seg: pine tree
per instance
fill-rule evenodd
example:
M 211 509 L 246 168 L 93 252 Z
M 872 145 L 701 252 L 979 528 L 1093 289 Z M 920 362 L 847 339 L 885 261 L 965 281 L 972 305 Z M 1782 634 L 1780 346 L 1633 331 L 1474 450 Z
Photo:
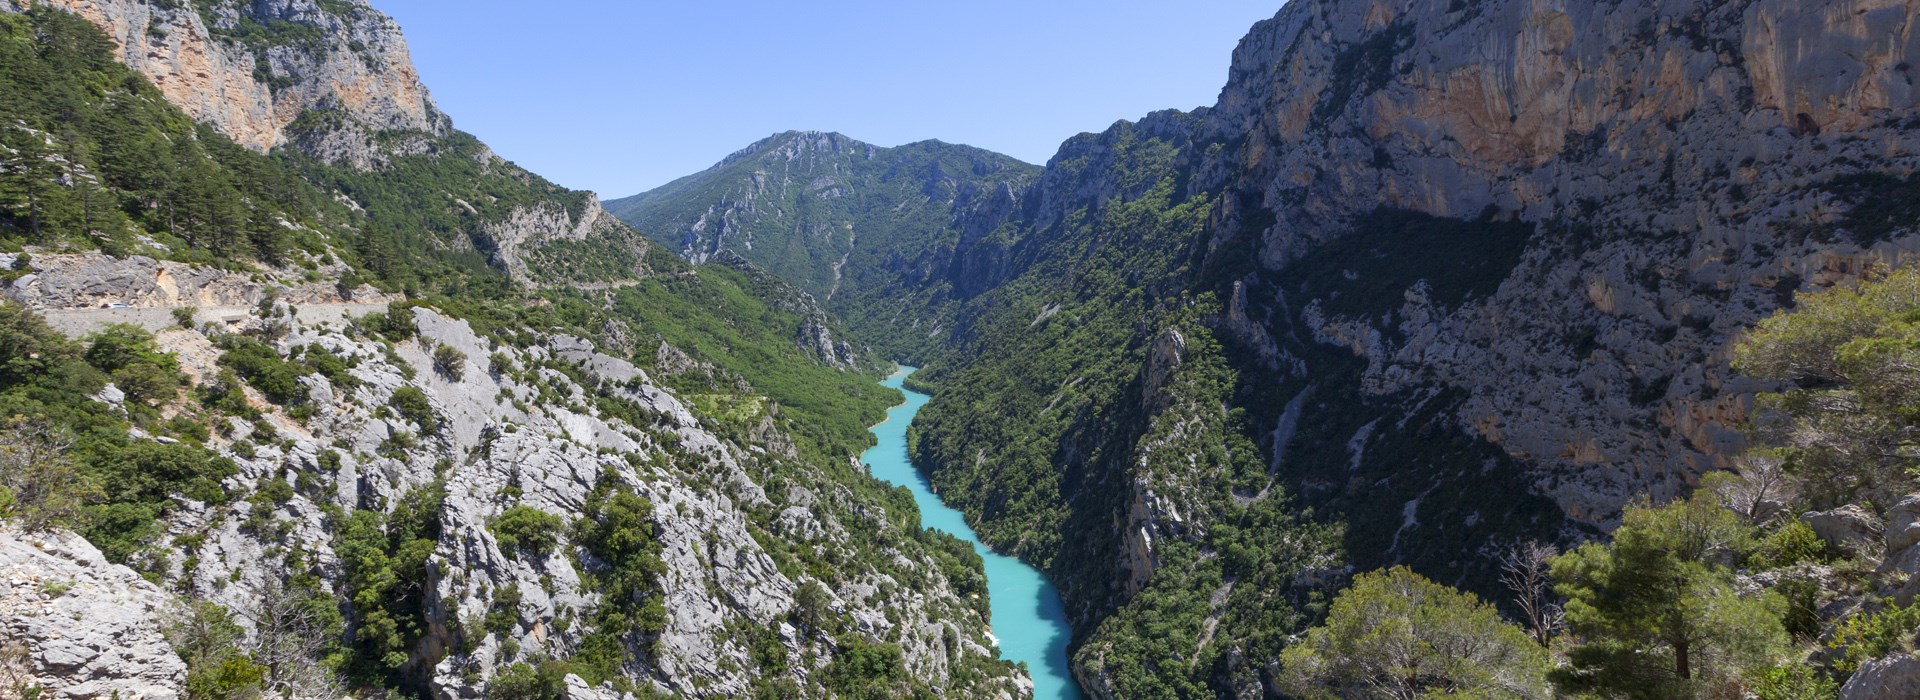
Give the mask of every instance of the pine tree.
M 1753 529 L 1706 493 L 1662 507 L 1628 506 L 1610 544 L 1591 543 L 1554 559 L 1552 569 L 1557 591 L 1566 598 L 1566 624 L 1575 644 L 1567 652 L 1570 664 L 1554 673 L 1555 682 L 1567 693 L 1640 698 L 1692 697 L 1712 680 L 1736 677 L 1769 666 L 1788 641 L 1781 619 L 1783 602 L 1771 591 L 1744 597 L 1734 589 L 1732 572 L 1722 561 L 1737 561 L 1753 549 Z

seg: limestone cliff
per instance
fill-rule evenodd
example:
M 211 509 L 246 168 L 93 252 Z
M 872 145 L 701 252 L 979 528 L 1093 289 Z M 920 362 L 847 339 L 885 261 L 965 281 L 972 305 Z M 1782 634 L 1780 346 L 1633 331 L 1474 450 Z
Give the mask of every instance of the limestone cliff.
M 1211 243 L 1253 237 L 1263 268 L 1286 276 L 1291 264 L 1377 209 L 1409 210 L 1443 218 L 1517 220 L 1541 226 L 1495 292 L 1453 309 L 1406 304 L 1374 319 L 1350 319 L 1399 337 L 1374 346 L 1351 346 L 1369 359 L 1368 391 L 1383 394 L 1429 385 L 1466 391 L 1458 422 L 1529 465 L 1539 487 L 1577 519 L 1603 523 L 1637 492 L 1671 496 L 1742 445 L 1736 429 L 1753 386 L 1724 369 L 1730 335 L 1777 306 L 1798 286 L 1828 284 L 1907 259 L 1915 249 L 1904 223 L 1874 228 L 1848 216 L 1865 194 L 1836 185 L 1862 173 L 1905 179 L 1920 156 L 1920 135 L 1906 126 L 1920 99 L 1905 71 L 1920 46 L 1907 32 L 1916 15 L 1906 4 L 1870 1 L 1820 5 L 1762 1 L 1731 3 L 1297 3 L 1252 32 L 1235 54 L 1231 81 L 1207 119 L 1208 138 L 1245 138 L 1246 146 L 1211 164 L 1247 206 L 1227 209 Z M 1239 227 L 1257 207 L 1275 218 L 1257 231 Z M 1322 317 L 1314 334 L 1339 323 Z
M 1012 245 L 991 292 L 957 310 L 927 306 L 900 313 L 899 333 L 930 321 L 957 329 L 925 380 L 940 388 L 923 416 L 921 456 L 943 456 L 933 478 L 944 489 L 1040 482 L 1063 520 L 1024 516 L 990 494 L 974 509 L 985 537 L 1054 564 L 1081 634 L 1078 668 L 1096 695 L 1125 694 L 1103 656 L 1136 596 L 1162 578 L 1169 536 L 1206 549 L 1209 520 L 1235 519 L 1266 490 L 1221 494 L 1181 474 L 1147 468 L 1153 425 L 1183 425 L 1180 403 L 1158 395 L 1173 364 L 1166 308 L 1198 310 L 1235 372 L 1233 405 L 1245 422 L 1234 431 L 1259 445 L 1274 482 L 1343 530 L 1342 549 L 1357 568 L 1404 562 L 1439 580 L 1484 586 L 1489 558 L 1517 538 L 1577 538 L 1608 528 L 1631 498 L 1679 496 L 1745 446 L 1739 428 L 1759 384 L 1729 371 L 1727 350 L 1740 331 L 1805 288 L 1834 284 L 1915 259 L 1913 171 L 1920 165 L 1920 97 L 1907 76 L 1919 47 L 1910 31 L 1920 13 L 1905 3 L 1859 0 L 1818 5 L 1764 0 L 1624 3 L 1576 0 L 1458 2 L 1298 0 L 1254 28 L 1238 48 L 1217 105 L 1190 113 L 1164 112 L 1070 140 L 997 223 Z M 1126 279 L 1147 300 L 1121 354 L 1132 371 L 1090 407 L 1072 402 L 1116 370 L 1048 370 L 1097 355 L 1058 350 L 1061 318 L 1084 324 L 1125 296 L 1102 297 L 1091 268 Z M 1192 641 L 1220 664 L 1194 671 L 1225 691 L 1255 692 L 1266 672 L 1248 650 L 1197 630 Z M 1112 214 L 1144 203 L 1164 212 L 1189 201 L 1208 207 L 1200 234 L 1129 232 Z M 1048 415 L 1059 404 L 1084 413 L 1049 433 L 989 434 L 979 429 L 993 415 Z M 1040 439 L 1045 470 L 1005 443 Z M 1238 605 L 1225 592 L 1204 604 L 1229 620 Z M 1168 254 L 1095 256 L 1112 245 Z M 960 286 L 957 277 L 918 282 L 902 273 L 903 285 Z M 1304 567 L 1296 583 L 1338 582 Z
M 14 8 L 39 3 L 73 12 L 91 21 L 114 40 L 121 61 L 148 78 L 172 102 L 197 120 L 211 124 L 238 143 L 261 152 L 293 141 L 289 127 L 310 111 L 342 113 L 349 119 L 320 133 L 305 134 L 299 145 L 317 158 L 369 167 L 383 157 L 369 136 L 378 131 L 416 131 L 440 136 L 451 128 L 449 120 L 435 108 L 413 65 L 398 25 L 363 2 L 197 0 L 179 3 L 160 3 L 141 0 L 9 0 Z
M 923 683 L 978 697 L 1015 697 L 1025 681 L 996 662 L 981 610 L 948 583 L 940 563 L 916 545 L 880 544 L 866 534 L 896 527 L 889 510 L 826 475 L 784 466 L 794 443 L 768 420 L 753 439 L 730 436 L 643 370 L 577 337 L 548 334 L 521 348 L 478 335 L 467 322 L 424 308 L 403 310 L 418 328 L 417 338 L 393 344 L 336 317 L 310 321 L 281 302 L 232 322 L 162 330 L 156 337 L 196 386 L 220 381 L 220 337 L 233 332 L 272 338 L 279 353 L 325 353 L 346 360 L 347 374 L 303 377 L 304 411 L 290 414 L 250 387 L 241 388 L 259 419 L 230 418 L 208 445 L 239 467 L 224 488 L 262 496 L 222 502 L 185 501 L 163 524 L 164 544 L 140 551 L 133 560 L 166 590 L 71 535 L 0 531 L 1 641 L 22 648 L 25 679 L 63 697 L 184 698 L 184 666 L 158 630 L 175 623 L 182 595 L 230 609 L 254 658 L 278 592 L 294 577 L 313 576 L 323 596 L 341 601 L 351 631 L 370 613 L 353 604 L 354 556 L 344 512 L 393 513 L 427 503 L 432 550 L 418 586 L 425 633 L 405 651 L 407 675 L 437 699 L 485 697 L 490 680 L 518 662 L 581 657 L 601 607 L 617 604 L 592 582 L 605 567 L 568 526 L 543 551 L 512 543 L 497 522 L 508 508 L 533 508 L 571 524 L 599 488 L 630 489 L 653 506 L 649 527 L 659 543 L 662 630 L 613 634 L 628 660 L 614 683 L 592 686 L 571 675 L 570 698 L 621 698 L 639 687 L 686 697 L 738 697 L 769 686 L 818 695 L 831 662 L 850 639 L 884 640 L 901 648 L 906 671 Z M 795 565 L 795 546 L 848 557 L 829 581 Z M 403 415 L 390 408 L 403 391 L 424 395 L 428 413 Z M 807 614 L 846 620 L 831 639 Z M 438 348 L 453 348 L 466 357 L 454 367 L 435 359 Z M 801 587 L 824 585 L 825 600 L 799 602 Z M 299 696 L 332 697 L 324 684 L 292 689 Z M 768 643 L 792 663 L 768 664 Z M 983 664 L 1004 670 L 995 677 L 979 676 Z

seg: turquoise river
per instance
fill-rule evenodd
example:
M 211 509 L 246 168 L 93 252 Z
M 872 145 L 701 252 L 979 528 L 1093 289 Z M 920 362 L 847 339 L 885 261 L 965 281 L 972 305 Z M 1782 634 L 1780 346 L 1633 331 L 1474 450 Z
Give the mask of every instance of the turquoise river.
M 1035 684 L 1035 700 L 1078 700 L 1083 696 L 1071 676 L 1066 653 L 1070 632 L 1058 591 L 1041 573 L 1016 559 L 994 553 L 981 543 L 961 512 L 947 506 L 931 490 L 925 477 L 913 466 L 908 457 L 906 433 L 910 422 L 930 397 L 902 388 L 902 383 L 915 368 L 905 367 L 882 384 L 905 392 L 906 402 L 889 410 L 885 421 L 871 428 L 879 443 L 861 456 L 874 477 L 909 488 L 920 510 L 923 527 L 948 532 L 970 543 L 984 560 L 990 600 L 991 624 L 1003 659 L 1026 663 Z

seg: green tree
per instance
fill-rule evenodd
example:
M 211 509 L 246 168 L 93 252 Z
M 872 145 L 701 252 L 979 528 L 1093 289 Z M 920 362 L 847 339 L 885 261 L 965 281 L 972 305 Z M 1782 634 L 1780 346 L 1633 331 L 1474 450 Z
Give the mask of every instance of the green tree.
M 112 324 L 90 337 L 85 356 L 90 364 L 109 374 L 115 384 L 136 401 L 159 404 L 170 401 L 178 395 L 181 379 L 176 358 L 160 349 L 150 333 L 139 327 L 127 324 Z
M 1905 269 L 1875 281 L 1799 295 L 1797 308 L 1763 320 L 1735 349 L 1734 368 L 1752 377 L 1787 384 L 1785 392 L 1760 396 L 1753 421 L 1759 441 L 1777 447 L 1788 472 L 1797 477 L 1811 506 L 1826 507 L 1863 501 L 1884 506 L 1920 485 L 1914 480 L 1920 459 L 1906 444 L 1920 420 L 1920 352 L 1920 270 Z
M 593 630 L 582 642 L 573 658 L 576 671 L 593 683 L 619 676 L 632 634 L 656 635 L 665 630 L 667 616 L 662 599 L 660 581 L 667 569 L 661 559 L 652 503 L 614 480 L 602 479 L 584 505 L 582 518 L 576 522 L 573 539 L 598 561 L 587 581 L 606 601 L 595 614 Z
M 166 613 L 162 631 L 175 652 L 187 665 L 186 691 L 192 700 L 220 700 L 258 696 L 266 671 L 239 649 L 245 634 L 226 608 L 206 600 L 184 600 Z
M 52 233 L 48 225 L 63 213 L 69 196 L 59 182 L 65 171 L 65 160 L 58 157 L 45 132 L 10 123 L 0 126 L 0 209 L 23 221 L 32 241 L 45 241 Z
M 432 355 L 433 366 L 437 372 L 456 382 L 463 379 L 467 361 L 466 355 L 460 350 L 449 345 L 442 344 L 436 347 Z
M 1567 653 L 1570 664 L 1554 672 L 1554 680 L 1565 692 L 1613 697 L 1652 698 L 1692 697 L 1713 680 L 1730 679 L 1772 666 L 1787 646 L 1787 635 L 1781 621 L 1785 603 L 1771 591 L 1744 597 L 1734 590 L 1732 573 L 1727 564 L 1744 558 L 1754 546 L 1752 530 L 1740 517 L 1703 493 L 1665 506 L 1629 505 L 1611 543 L 1590 543 L 1554 559 L 1552 569 L 1557 591 L 1567 599 L 1565 613 L 1572 644 Z
M 1493 607 L 1473 596 L 1429 581 L 1403 566 L 1361 575 L 1335 598 L 1326 624 L 1310 629 L 1305 640 L 1282 651 L 1281 687 L 1289 694 L 1307 698 L 1349 698 L 1366 697 L 1411 698 L 1466 695 L 1474 697 L 1547 698 L 1552 696 L 1546 675 L 1550 665 L 1547 652 L 1518 627 L 1503 621 Z
M 570 670 L 564 662 L 543 660 L 535 664 L 517 663 L 501 671 L 488 682 L 485 696 L 497 700 L 560 700 L 569 697 L 565 679 Z
M 429 435 L 438 434 L 440 427 L 440 423 L 426 394 L 415 386 L 408 385 L 397 388 L 390 398 L 389 404 L 403 417 L 419 425 L 423 433 Z
M 564 525 L 560 517 L 531 506 L 517 505 L 505 510 L 490 521 L 489 528 L 498 541 L 500 548 L 508 552 L 522 548 L 543 557 L 551 552 Z

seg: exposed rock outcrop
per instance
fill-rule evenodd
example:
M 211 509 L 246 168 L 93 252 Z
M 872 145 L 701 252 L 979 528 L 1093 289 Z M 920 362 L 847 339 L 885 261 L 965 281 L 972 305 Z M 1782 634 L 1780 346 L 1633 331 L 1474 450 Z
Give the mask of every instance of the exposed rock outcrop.
M 293 304 L 384 304 L 402 297 L 385 293 L 366 285 L 348 291 L 329 281 L 307 282 L 291 276 L 276 283 L 265 281 L 272 278 L 138 256 L 118 259 L 96 252 L 76 254 L 32 253 L 23 267 L 27 272 L 5 287 L 5 295 L 38 310 L 93 309 L 116 305 L 138 308 L 253 306 L 265 299 L 270 289 L 277 298 Z M 17 255 L 0 253 L 0 267 L 20 269 Z M 343 267 L 326 268 L 327 277 L 337 279 Z
M 1838 550 L 1857 555 L 1870 552 L 1881 537 L 1883 528 L 1879 518 L 1860 506 L 1850 504 L 1833 510 L 1803 513 L 1800 517 L 1824 542 Z
M 0 645 L 23 643 L 32 685 L 40 686 L 49 698 L 122 698 L 126 700 L 172 700 L 186 697 L 186 667 L 162 634 L 161 621 L 175 603 L 174 597 L 126 567 L 110 564 L 89 542 L 69 532 L 26 534 L 10 528 L 0 528 Z
M 1913 697 L 1914 688 L 1920 688 L 1920 658 L 1908 652 L 1901 651 L 1887 657 L 1863 662 L 1841 689 L 1839 696 L 1841 700 L 1902 700 Z
M 437 135 L 450 131 L 450 121 L 435 108 L 414 67 L 398 25 L 360 0 L 321 3 L 314 0 L 198 0 L 188 3 L 157 3 L 144 0 L 29 0 L 76 13 L 102 29 L 114 40 L 122 61 L 151 80 L 169 100 L 197 120 L 211 124 L 242 145 L 263 152 L 290 141 L 289 127 L 309 112 L 327 112 L 345 118 L 322 129 L 326 132 L 414 131 Z M 341 142 L 310 134 L 305 142 L 314 156 L 370 168 L 385 158 L 370 143 L 342 149 Z
M 805 575 L 783 572 L 749 524 L 751 511 L 776 507 L 747 468 L 753 453 L 703 427 L 703 420 L 672 394 L 649 383 L 646 373 L 579 338 L 555 335 L 527 348 L 492 345 L 463 322 L 420 307 L 412 311 L 420 335 L 387 353 L 379 342 L 337 327 L 294 324 L 279 348 L 319 348 L 352 362 L 356 387 L 338 386 L 319 376 L 305 377 L 316 411 L 304 424 L 270 411 L 269 420 L 236 430 L 231 440 L 249 442 L 251 452 L 226 451 L 242 468 L 232 485 L 243 494 L 271 480 L 323 483 L 276 505 L 251 502 L 189 507 L 167 523 L 170 533 L 201 543 L 180 553 L 197 564 L 171 572 L 196 594 L 235 610 L 250 610 L 287 548 L 305 552 L 333 572 L 335 538 L 325 512 L 330 507 L 395 507 L 420 488 L 443 494 L 436 547 L 429 563 L 429 633 L 413 653 L 430 671 L 432 691 L 440 698 L 483 698 L 488 677 L 535 652 L 566 659 L 591 631 L 592 612 L 607 603 L 584 579 L 563 533 L 560 547 L 541 554 L 504 546 L 491 524 L 505 509 L 521 504 L 574 521 L 595 485 L 611 479 L 653 503 L 665 575 L 660 582 L 667 623 L 656 644 L 630 640 L 658 689 L 695 698 L 750 695 L 761 674 L 739 629 L 770 629 L 796 658 L 830 659 L 834 649 L 785 621 Z M 939 571 L 936 563 L 895 554 L 900 568 L 857 574 L 855 589 L 840 588 L 835 609 L 853 617 L 860 632 L 900 644 L 911 671 L 937 683 L 957 653 L 991 655 L 983 632 L 956 648 L 945 616 L 971 610 L 941 579 L 906 582 Z M 852 531 L 831 509 L 785 509 L 781 534 L 829 547 L 848 547 Z M 570 366 L 655 421 L 639 426 L 574 402 L 595 390 L 552 367 Z M 384 410 L 394 392 L 408 386 L 424 389 L 440 427 L 433 432 Z M 432 370 L 431 349 L 444 346 L 501 364 L 455 378 Z M 196 330 L 162 332 L 161 342 L 191 366 L 209 341 Z M 783 673 L 802 684 L 820 668 L 796 663 Z M 772 450 L 791 451 L 791 439 L 763 428 Z M 500 614 L 502 600 L 514 601 L 504 627 L 478 622 Z M 571 403 L 542 405 L 534 397 L 556 390 Z M 582 689 L 583 697 L 619 697 L 605 687 Z

